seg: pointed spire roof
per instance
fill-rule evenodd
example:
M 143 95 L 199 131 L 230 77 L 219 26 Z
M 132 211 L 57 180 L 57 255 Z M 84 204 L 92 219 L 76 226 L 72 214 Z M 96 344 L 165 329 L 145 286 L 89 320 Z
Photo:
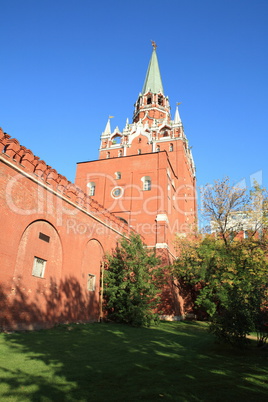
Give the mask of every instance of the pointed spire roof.
M 181 122 L 180 114 L 179 113 L 178 106 L 177 104 L 176 109 L 174 120 L 174 124 L 180 124 Z
M 103 134 L 107 134 L 105 135 L 111 134 L 111 127 L 110 122 L 110 118 L 109 116 L 107 123 Z
M 160 93 L 164 94 L 161 76 L 159 68 L 157 56 L 156 51 L 156 46 L 155 42 L 152 42 L 153 48 L 152 56 L 151 57 L 147 71 L 147 72 L 145 80 L 142 91 L 142 95 L 148 92 L 157 93 L 162 92 Z

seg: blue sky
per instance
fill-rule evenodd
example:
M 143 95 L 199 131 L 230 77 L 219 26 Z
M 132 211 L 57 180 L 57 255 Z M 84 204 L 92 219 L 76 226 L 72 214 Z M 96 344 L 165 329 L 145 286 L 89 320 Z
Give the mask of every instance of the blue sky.
M 73 182 L 75 176 L 76 162 L 97 159 L 101 133 L 104 129 L 109 115 L 116 116 L 112 120 L 112 130 L 116 125 L 123 129 L 127 116 L 131 121 L 134 104 L 142 88 L 152 48 L 150 40 L 155 40 L 158 46 L 157 51 L 165 94 L 169 96 L 174 117 L 176 102 L 181 102 L 180 112 L 186 134 L 191 145 L 197 169 L 198 186 L 202 186 L 228 175 L 233 183 L 245 179 L 247 186 L 255 173 L 268 186 L 267 148 L 268 142 L 268 0 L 155 0 L 109 0 L 95 1 L 83 0 L 0 0 L 0 13 L 1 17 L 0 34 L 1 73 L 0 82 L 0 127 Z

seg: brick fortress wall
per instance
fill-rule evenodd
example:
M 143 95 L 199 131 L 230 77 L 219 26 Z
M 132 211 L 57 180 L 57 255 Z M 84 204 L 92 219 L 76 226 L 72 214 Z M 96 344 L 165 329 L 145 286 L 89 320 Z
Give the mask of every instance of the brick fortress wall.
M 51 326 L 56 323 L 88 321 L 97 321 L 100 316 L 100 279 L 101 265 L 104 253 L 112 250 L 123 235 L 128 237 L 132 231 L 124 222 L 117 218 L 50 166 L 0 129 L 0 178 L 1 224 L 0 249 L 1 260 L 0 281 L 0 328 L 27 329 Z

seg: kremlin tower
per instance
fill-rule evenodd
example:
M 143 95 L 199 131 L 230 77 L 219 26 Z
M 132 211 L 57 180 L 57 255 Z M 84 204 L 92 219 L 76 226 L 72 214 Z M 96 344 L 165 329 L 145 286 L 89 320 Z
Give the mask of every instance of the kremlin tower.
M 195 167 L 191 151 L 183 127 L 178 108 L 176 107 L 174 119 L 171 119 L 169 99 L 164 92 L 158 61 L 155 42 L 152 42 L 153 49 L 143 87 L 134 106 L 133 120 L 130 124 L 128 120 L 121 132 L 117 126 L 112 132 L 109 118 L 104 131 L 101 136 L 101 140 L 98 160 L 78 163 L 75 183 L 85 192 L 101 204 L 110 212 L 136 230 L 143 238 L 147 246 L 161 250 L 167 257 L 169 261 L 173 261 L 176 256 L 174 241 L 176 235 L 185 236 L 194 229 L 197 220 L 196 199 L 196 186 Z

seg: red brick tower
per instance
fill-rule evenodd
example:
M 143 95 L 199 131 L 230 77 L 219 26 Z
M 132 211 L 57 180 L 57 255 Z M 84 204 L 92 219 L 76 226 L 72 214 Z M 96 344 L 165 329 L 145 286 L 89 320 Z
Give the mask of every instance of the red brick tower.
M 101 136 L 101 142 L 99 160 L 88 162 L 82 162 L 77 164 L 76 184 L 114 214 L 124 220 L 144 237 L 147 246 L 166 250 L 171 260 L 175 257 L 174 240 L 176 234 L 188 233 L 196 223 L 196 216 L 195 169 L 191 151 L 182 124 L 177 106 L 174 119 L 171 121 L 169 99 L 164 93 L 156 52 L 156 46 L 153 41 L 153 49 L 143 88 L 135 105 L 133 121 L 130 125 L 128 121 L 121 132 L 117 126 L 112 133 L 109 118 L 105 129 Z

